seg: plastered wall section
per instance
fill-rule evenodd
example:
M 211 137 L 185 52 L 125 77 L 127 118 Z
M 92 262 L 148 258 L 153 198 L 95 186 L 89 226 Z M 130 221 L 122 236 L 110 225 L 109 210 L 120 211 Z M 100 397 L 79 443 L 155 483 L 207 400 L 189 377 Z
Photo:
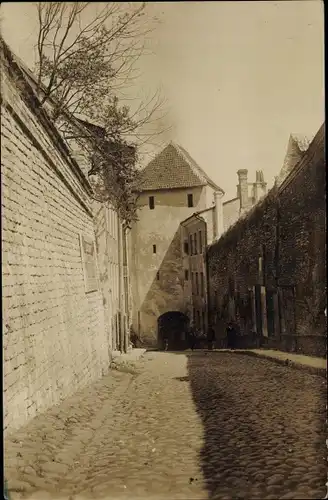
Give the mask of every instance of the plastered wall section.
M 240 215 L 240 199 L 236 198 L 223 203 L 223 213 L 224 227 L 224 231 L 227 231 L 229 228 L 231 226 L 237 221 Z
M 105 330 L 108 341 L 109 356 L 111 356 L 111 351 L 118 349 L 118 338 L 117 315 L 119 311 L 119 275 L 118 236 L 118 223 L 117 214 L 111 206 L 105 206 L 104 204 L 94 203 L 93 212 L 94 210 L 94 223 L 96 238 L 100 287 L 102 291 L 105 320 Z
M 2 172 L 2 244 L 4 381 L 4 425 L 7 432 L 23 425 L 38 413 L 55 404 L 68 395 L 98 378 L 108 369 L 108 338 L 104 324 L 103 300 L 100 290 L 86 294 L 79 239 L 79 234 L 94 238 L 93 220 L 87 195 L 43 128 L 21 99 L 11 82 L 3 75 L 2 82 L 2 152 L 1 156 Z M 35 144 L 26 134 L 18 122 L 5 107 L 6 102 L 10 104 L 33 136 Z M 45 159 L 41 151 L 46 151 L 67 183 L 67 186 Z
M 157 321 L 159 316 L 168 311 L 183 311 L 184 307 L 183 282 L 184 281 L 181 250 L 180 222 L 184 220 L 197 211 L 206 208 L 206 190 L 200 186 L 195 188 L 143 192 L 139 199 L 138 222 L 133 226 L 131 238 L 131 256 L 133 273 L 131 279 L 133 302 L 133 327 L 145 342 L 154 345 L 157 341 Z M 188 207 L 187 197 L 189 193 L 193 193 L 194 207 Z M 156 206 L 152 211 L 149 207 L 149 196 L 154 196 Z M 156 254 L 152 249 L 156 244 Z

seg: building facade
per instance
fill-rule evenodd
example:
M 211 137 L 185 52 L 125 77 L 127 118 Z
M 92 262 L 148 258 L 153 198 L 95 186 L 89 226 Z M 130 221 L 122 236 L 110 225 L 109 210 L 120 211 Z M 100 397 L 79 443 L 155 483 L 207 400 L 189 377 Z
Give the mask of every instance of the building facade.
M 181 254 L 182 252 L 184 282 L 183 291 L 184 296 L 185 312 L 195 328 L 201 335 L 205 335 L 207 331 L 207 319 L 208 315 L 207 306 L 207 289 L 205 251 L 207 243 L 207 227 L 206 222 L 201 216 L 193 215 L 181 223 L 182 235 L 181 241 L 182 243 Z
M 131 264 L 132 268 L 131 281 L 134 305 L 133 328 L 141 340 L 148 345 L 160 344 L 158 322 L 165 313 L 168 320 L 173 320 L 173 313 L 185 313 L 184 286 L 185 278 L 181 252 L 182 236 L 180 223 L 196 211 L 203 210 L 213 204 L 217 192 L 222 196 L 223 190 L 214 183 L 181 146 L 171 142 L 143 171 L 138 202 L 138 221 L 133 225 L 131 233 Z

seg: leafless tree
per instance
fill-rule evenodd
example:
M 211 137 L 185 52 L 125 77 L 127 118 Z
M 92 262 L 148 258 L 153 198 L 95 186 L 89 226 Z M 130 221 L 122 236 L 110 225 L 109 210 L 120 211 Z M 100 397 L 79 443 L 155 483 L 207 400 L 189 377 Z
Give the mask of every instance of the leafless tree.
M 124 91 L 135 84 L 138 77 L 137 64 L 139 57 L 147 52 L 146 44 L 148 35 L 153 31 L 155 24 L 147 13 L 147 4 L 136 2 L 129 3 L 117 2 L 96 3 L 86 2 L 40 2 L 36 4 L 39 26 L 38 30 L 36 71 L 37 75 L 37 91 L 40 97 L 41 106 L 47 106 L 66 140 L 76 140 L 83 148 L 87 145 L 86 150 L 91 159 L 97 158 L 96 164 L 104 184 L 110 191 L 126 220 L 131 218 L 132 204 L 132 187 L 136 179 L 137 169 L 133 168 L 130 153 L 126 156 L 121 152 L 132 150 L 126 147 L 131 144 L 135 153 L 139 146 L 164 132 L 155 124 L 159 120 L 163 120 L 163 108 L 164 102 L 158 91 L 146 102 L 140 102 L 133 111 L 124 102 Z M 105 133 L 100 136 L 89 129 L 74 126 L 77 118 L 82 118 L 100 126 Z M 118 156 L 110 152 L 109 144 L 115 143 L 120 145 Z M 107 166 L 110 162 L 111 167 L 110 174 Z M 134 154 L 134 162 L 138 156 Z M 94 165 L 93 173 L 97 172 Z
M 158 118 L 157 114 L 163 107 L 163 101 L 157 92 L 147 103 L 141 103 L 131 115 L 127 106 L 120 106 L 120 97 L 126 87 L 133 84 L 138 76 L 136 65 L 138 58 L 146 52 L 145 41 L 154 27 L 154 20 L 147 15 L 147 3 L 136 3 L 111 2 L 101 3 L 81 2 L 40 2 L 36 4 L 39 24 L 37 46 L 37 65 L 38 90 L 42 95 L 42 105 L 53 97 L 54 108 L 53 113 L 56 120 L 64 110 L 74 115 L 82 115 L 110 129 L 112 137 L 118 133 L 128 136 L 132 136 L 152 120 Z

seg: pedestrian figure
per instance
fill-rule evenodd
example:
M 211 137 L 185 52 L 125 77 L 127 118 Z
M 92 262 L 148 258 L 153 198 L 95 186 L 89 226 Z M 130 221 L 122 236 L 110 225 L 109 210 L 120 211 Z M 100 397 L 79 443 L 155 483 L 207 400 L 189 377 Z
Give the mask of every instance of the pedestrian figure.
M 235 347 L 235 342 L 236 332 L 232 322 L 230 322 L 228 323 L 227 332 L 227 345 L 228 349 L 234 349 Z
M 167 335 L 165 335 L 163 341 L 164 339 L 164 350 L 167 351 L 168 349 L 168 339 Z
M 207 338 L 208 344 L 208 350 L 213 350 L 213 345 L 215 341 L 215 332 L 213 327 L 211 325 L 208 330 Z
M 195 331 L 192 323 L 189 328 L 188 337 L 190 347 L 192 351 L 194 350 L 196 342 Z

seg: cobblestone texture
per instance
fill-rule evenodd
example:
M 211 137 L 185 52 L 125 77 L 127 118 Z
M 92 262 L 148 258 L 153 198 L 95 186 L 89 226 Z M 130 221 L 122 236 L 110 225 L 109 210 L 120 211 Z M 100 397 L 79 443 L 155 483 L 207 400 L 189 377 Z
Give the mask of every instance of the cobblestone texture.
M 228 353 L 205 353 L 195 352 L 191 355 L 151 352 L 136 364 L 135 374 L 114 372 L 35 419 L 19 431 L 5 439 L 5 473 L 13 499 L 115 499 L 221 499 L 324 499 L 326 478 L 325 417 L 326 386 L 323 378 L 256 358 Z

